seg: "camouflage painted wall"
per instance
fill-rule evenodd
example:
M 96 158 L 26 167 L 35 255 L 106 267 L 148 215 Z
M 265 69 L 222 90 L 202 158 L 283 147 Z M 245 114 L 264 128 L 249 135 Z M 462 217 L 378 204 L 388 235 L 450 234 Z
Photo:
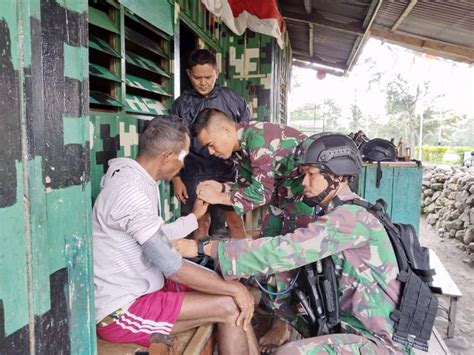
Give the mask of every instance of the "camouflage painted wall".
M 103 51 L 98 51 L 94 44 L 90 41 L 90 58 L 93 65 L 95 60 L 101 63 L 100 69 L 108 73 L 108 77 L 90 74 L 96 81 L 98 76 L 102 82 L 96 87 L 103 88 L 105 83 L 111 83 L 112 87 L 106 95 L 115 95 L 113 105 L 103 104 L 95 99 L 95 91 L 90 92 L 91 114 L 90 138 L 91 142 L 91 168 L 92 198 L 95 199 L 100 191 L 100 180 L 107 169 L 109 160 L 118 157 L 135 157 L 138 150 L 138 138 L 146 123 L 153 115 L 167 113 L 172 101 L 173 83 L 172 57 L 173 9 L 170 3 L 164 0 L 157 2 L 153 0 L 119 0 L 115 1 L 99 1 L 97 7 L 89 6 L 90 13 L 101 14 L 99 18 L 89 17 L 91 33 L 89 40 L 97 42 L 95 35 L 102 34 L 109 47 L 108 52 L 115 53 L 108 66 L 104 67 L 103 57 L 108 55 Z M 162 210 L 167 221 L 179 216 L 179 203 L 172 193 L 170 184 L 161 181 L 160 185 Z M 104 29 L 109 29 L 108 34 L 104 34 Z M 98 54 L 102 57 L 97 59 L 94 54 Z M 97 86 L 91 84 L 91 91 Z M 117 80 L 111 80 L 113 75 Z
M 87 4 L 85 0 L 70 1 L 60 0 L 35 0 L 23 1 L 8 0 L 0 2 L 0 120 L 1 124 L 0 139 L 3 146 L 0 152 L 0 294 L 0 354 L 20 354 L 95 353 L 95 333 L 93 315 L 90 213 L 89 141 L 87 47 Z

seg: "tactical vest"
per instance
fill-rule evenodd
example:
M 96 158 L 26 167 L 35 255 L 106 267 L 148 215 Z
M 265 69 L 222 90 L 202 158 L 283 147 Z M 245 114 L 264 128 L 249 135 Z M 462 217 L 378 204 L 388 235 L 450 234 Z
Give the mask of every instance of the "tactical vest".
M 395 322 L 393 340 L 404 345 L 413 347 L 421 350 L 428 351 L 428 342 L 430 338 L 438 306 L 438 301 L 430 284 L 435 271 L 429 268 L 429 251 L 420 245 L 414 229 L 411 225 L 391 222 L 390 218 L 386 212 L 384 200 L 378 200 L 375 205 L 363 200 L 358 199 L 343 201 L 336 197 L 333 201 L 334 205 L 350 204 L 360 206 L 364 208 L 381 222 L 387 232 L 395 253 L 399 268 L 399 274 L 397 278 L 401 284 L 401 297 L 390 317 Z M 302 267 L 293 293 L 299 303 L 304 309 L 305 317 L 311 326 L 311 336 L 318 336 L 324 334 L 340 332 L 340 312 L 334 264 L 330 256 L 322 260 Z

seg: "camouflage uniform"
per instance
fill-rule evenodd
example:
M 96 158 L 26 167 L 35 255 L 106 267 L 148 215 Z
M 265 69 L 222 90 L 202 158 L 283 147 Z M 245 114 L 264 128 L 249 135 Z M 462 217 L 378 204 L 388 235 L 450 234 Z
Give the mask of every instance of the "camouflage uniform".
M 294 154 L 296 146 L 307 137 L 292 127 L 265 122 L 254 122 L 238 124 L 237 133 L 241 149 L 232 156 L 237 164 L 238 180 L 233 186 L 230 193 L 230 199 L 235 210 L 240 215 L 267 204 L 267 212 L 264 218 L 261 236 L 274 236 L 286 233 L 298 227 L 305 226 L 311 221 L 312 209 L 303 202 L 302 175 L 299 171 Z
M 220 242 L 218 246 L 218 258 L 223 276 L 227 279 L 234 279 L 256 275 L 268 275 L 288 271 L 316 261 L 328 256 L 332 258 L 336 267 L 343 333 L 348 333 L 313 338 L 287 345 L 281 349 L 293 354 L 306 353 L 353 353 L 356 349 L 362 353 L 408 353 L 412 351 L 392 341 L 394 322 L 389 318 L 401 296 L 400 283 L 396 278 L 399 271 L 396 257 L 388 236 L 382 224 L 362 207 L 353 205 L 343 205 L 338 207 L 329 206 L 328 213 L 315 222 L 311 222 L 306 228 L 297 229 L 292 233 L 272 238 L 262 238 L 255 240 L 235 240 L 228 242 Z M 342 201 L 358 197 L 347 186 L 338 193 Z M 275 289 L 279 290 L 288 286 L 277 284 Z M 354 335 L 368 339 L 362 343 Z M 285 305 L 286 313 L 292 305 Z M 295 308 L 292 313 L 297 313 Z

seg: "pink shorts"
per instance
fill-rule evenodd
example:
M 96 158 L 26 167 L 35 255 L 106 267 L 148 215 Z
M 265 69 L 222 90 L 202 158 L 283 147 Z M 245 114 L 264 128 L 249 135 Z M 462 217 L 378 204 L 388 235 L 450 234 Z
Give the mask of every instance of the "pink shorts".
M 128 310 L 112 323 L 105 326 L 97 327 L 97 333 L 99 337 L 109 342 L 116 343 L 135 343 L 149 348 L 151 335 L 155 333 L 170 334 L 173 326 L 177 321 L 183 301 L 185 293 L 193 290 L 183 285 L 170 280 L 166 280 L 162 289 L 142 296 L 133 303 Z

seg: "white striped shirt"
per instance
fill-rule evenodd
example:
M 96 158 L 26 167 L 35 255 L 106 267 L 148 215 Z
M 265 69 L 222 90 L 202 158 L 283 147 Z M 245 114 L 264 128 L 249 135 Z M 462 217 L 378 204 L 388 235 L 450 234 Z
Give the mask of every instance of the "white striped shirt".
M 109 161 L 109 168 L 101 183 L 102 190 L 97 198 L 94 206 L 92 220 L 94 255 L 94 283 L 96 323 L 109 314 L 145 294 L 153 292 L 162 288 L 164 281 L 163 272 L 147 260 L 143 254 L 142 245 L 154 235 L 161 228 L 170 240 L 184 237 L 197 228 L 197 221 L 194 214 L 179 218 L 173 223 L 165 224 L 163 220 L 159 215 L 159 192 L 157 184 L 144 168 L 135 160 L 127 158 L 119 158 Z M 173 267 L 167 271 L 167 276 L 177 271 L 182 264 L 181 256 L 174 250 L 170 249 L 169 253 L 170 263 Z M 163 249 L 169 249 L 165 244 Z

